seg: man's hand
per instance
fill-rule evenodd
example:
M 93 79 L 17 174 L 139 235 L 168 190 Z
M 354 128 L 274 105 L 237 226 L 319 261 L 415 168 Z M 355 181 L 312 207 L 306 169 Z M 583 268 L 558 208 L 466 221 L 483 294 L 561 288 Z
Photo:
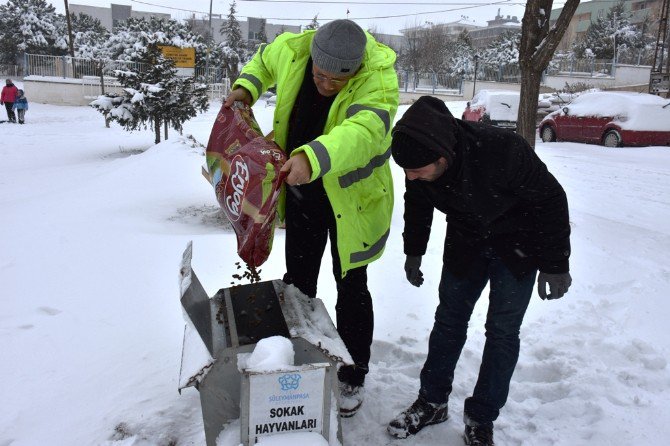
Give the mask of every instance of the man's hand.
M 231 107 L 235 101 L 240 101 L 247 105 L 251 105 L 252 98 L 250 93 L 244 87 L 239 87 L 233 90 L 232 90 L 225 100 L 224 105 L 227 109 Z
M 421 261 L 423 256 L 411 256 L 407 255 L 404 267 L 406 274 L 407 280 L 414 286 L 419 287 L 424 283 L 423 274 L 420 269 Z
M 553 274 L 540 272 L 538 276 L 538 294 L 543 299 L 557 299 L 563 297 L 567 292 L 572 283 L 572 279 L 569 273 Z M 548 284 L 550 293 L 547 295 L 546 288 Z
M 303 151 L 290 158 L 281 168 L 281 172 L 285 172 L 288 174 L 285 180 L 286 183 L 291 186 L 298 186 L 304 184 L 309 183 L 311 178 L 312 172 L 311 166 L 307 156 Z

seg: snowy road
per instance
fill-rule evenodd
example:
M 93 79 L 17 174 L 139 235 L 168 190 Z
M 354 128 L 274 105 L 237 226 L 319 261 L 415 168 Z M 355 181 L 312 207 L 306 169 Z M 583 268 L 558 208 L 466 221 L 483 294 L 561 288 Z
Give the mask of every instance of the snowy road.
M 129 134 L 115 126 L 106 130 L 102 117 L 92 109 L 31 104 L 24 126 L 0 124 L 0 280 L 2 284 L 0 322 L 1 380 L 0 446 L 85 445 L 126 446 L 202 445 L 204 438 L 197 391 L 176 392 L 184 321 L 178 299 L 177 269 L 187 241 L 194 240 L 193 266 L 210 295 L 230 283 L 236 262 L 234 234 L 221 230 L 214 193 L 201 176 L 202 148 L 172 133 L 169 140 L 155 147 L 151 130 Z M 573 254 L 570 265 L 574 284 L 566 298 L 547 303 L 534 296 L 522 330 L 522 351 L 508 402 L 495 426 L 497 445 L 604 445 L 663 444 L 670 436 L 670 373 L 667 362 L 670 351 L 667 323 L 670 306 L 670 148 L 613 149 L 573 143 L 538 143 L 537 152 L 567 191 L 571 212 Z M 375 303 L 375 339 L 365 405 L 356 417 L 343 421 L 345 445 L 461 445 L 462 400 L 469 395 L 476 379 L 482 346 L 486 299 L 482 298 L 473 315 L 469 339 L 457 369 L 448 422 L 428 428 L 409 441 L 391 440 L 385 432 L 386 423 L 415 398 L 435 306 L 445 223 L 437 213 L 428 253 L 424 261 L 426 283 L 418 290 L 405 282 L 402 267 L 402 172 L 395 165 L 396 209 L 385 256 L 369 268 L 370 286 Z M 278 230 L 272 255 L 263 269 L 263 279 L 280 278 L 283 273 L 284 235 Z M 186 133 L 206 144 L 217 104 L 207 113 L 186 124 Z M 323 262 L 318 292 L 332 314 L 335 298 L 329 259 Z M 273 109 L 259 104 L 255 114 L 267 131 Z M 448 104 L 459 117 L 464 103 Z M 235 446 L 233 431 L 221 446 Z

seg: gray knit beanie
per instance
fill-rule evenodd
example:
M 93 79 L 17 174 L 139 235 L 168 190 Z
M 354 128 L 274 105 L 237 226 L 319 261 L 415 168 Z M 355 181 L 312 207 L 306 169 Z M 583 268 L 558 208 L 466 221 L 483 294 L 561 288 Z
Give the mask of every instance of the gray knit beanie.
M 321 27 L 315 33 L 311 48 L 311 55 L 314 63 L 317 67 L 330 73 L 347 75 L 354 74 L 360 66 L 364 56 L 367 39 L 365 32 L 355 22 L 345 19 L 332 21 Z

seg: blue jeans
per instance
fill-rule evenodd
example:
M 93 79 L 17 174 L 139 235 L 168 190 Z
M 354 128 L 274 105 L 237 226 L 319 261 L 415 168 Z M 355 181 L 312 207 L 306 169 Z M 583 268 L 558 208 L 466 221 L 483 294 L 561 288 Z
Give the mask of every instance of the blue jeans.
M 537 270 L 527 274 L 520 279 L 514 276 L 490 248 L 485 248 L 477 257 L 466 277 L 456 277 L 444 267 L 439 288 L 440 302 L 436 310 L 434 326 L 430 335 L 428 356 L 421 372 L 421 386 L 420 393 L 428 402 L 445 404 L 451 391 L 455 368 L 466 340 L 468 323 L 475 305 L 488 281 L 490 281 L 489 305 L 485 327 L 486 331 L 486 340 L 478 379 L 472 396 L 465 400 L 464 417 L 473 423 L 492 426 L 508 396 L 510 381 L 518 359 L 519 351 L 519 332 L 534 286 Z

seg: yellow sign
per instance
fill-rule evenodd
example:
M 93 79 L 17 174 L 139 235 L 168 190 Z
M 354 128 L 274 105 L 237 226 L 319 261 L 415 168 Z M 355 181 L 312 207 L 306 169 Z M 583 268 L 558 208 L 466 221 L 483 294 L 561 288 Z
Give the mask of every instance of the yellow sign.
M 172 46 L 159 46 L 164 57 L 171 59 L 175 62 L 175 66 L 178 68 L 195 68 L 195 48 L 183 48 Z

